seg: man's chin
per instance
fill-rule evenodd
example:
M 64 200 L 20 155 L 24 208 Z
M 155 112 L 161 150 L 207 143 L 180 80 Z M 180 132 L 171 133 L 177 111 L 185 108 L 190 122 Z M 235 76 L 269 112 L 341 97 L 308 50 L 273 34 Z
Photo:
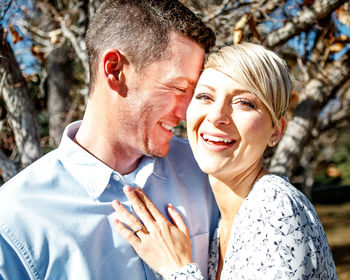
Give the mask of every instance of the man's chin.
M 169 144 L 167 145 L 162 145 L 162 147 L 151 147 L 149 150 L 148 148 L 147 156 L 154 157 L 165 157 L 169 152 Z

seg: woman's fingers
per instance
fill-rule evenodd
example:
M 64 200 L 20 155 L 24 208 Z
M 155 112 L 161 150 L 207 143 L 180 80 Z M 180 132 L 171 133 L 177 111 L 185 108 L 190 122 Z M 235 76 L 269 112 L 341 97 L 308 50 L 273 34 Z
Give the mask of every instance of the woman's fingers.
M 147 229 L 152 229 L 155 223 L 154 219 L 148 208 L 148 207 L 144 202 L 142 198 L 140 198 L 138 192 L 135 191 L 135 188 L 133 189 L 129 186 L 128 185 L 123 188 L 123 190 L 137 216 L 141 219 L 142 223 L 146 226 Z
M 143 191 L 141 188 L 137 187 L 135 187 L 135 191 L 137 192 L 138 196 L 143 202 L 145 206 L 148 210 L 149 212 L 156 221 L 162 221 L 167 220 L 165 217 L 158 209 L 154 204 Z
M 168 212 L 175 225 L 168 221 L 166 217 L 159 211 L 148 197 L 144 193 L 141 189 L 137 188 L 132 189 L 126 185 L 123 190 L 135 212 L 144 224 L 140 232 L 135 232 L 140 224 L 137 218 L 127 211 L 127 209 L 118 201 L 114 201 L 112 205 L 125 223 L 133 229 L 133 231 L 128 229 L 127 227 L 117 220 L 114 226 L 120 235 L 134 248 L 138 255 L 156 271 L 164 276 L 168 275 L 187 264 L 193 262 L 192 257 L 192 253 L 189 233 L 181 216 L 172 206 L 169 206 Z
M 141 222 L 124 207 L 118 200 L 114 200 L 112 203 L 112 205 L 115 210 L 119 215 L 121 220 L 129 227 L 130 227 L 132 231 L 128 230 L 132 235 L 137 234 L 144 233 L 144 227 Z
M 115 228 L 122 237 L 136 250 L 141 246 L 141 240 L 130 230 L 125 227 L 121 221 L 117 220 L 114 221 L 114 226 Z
M 187 236 L 189 237 L 189 231 L 181 215 L 173 206 L 174 205 L 169 204 L 168 207 L 168 212 L 169 216 L 174 224 L 178 228 Z

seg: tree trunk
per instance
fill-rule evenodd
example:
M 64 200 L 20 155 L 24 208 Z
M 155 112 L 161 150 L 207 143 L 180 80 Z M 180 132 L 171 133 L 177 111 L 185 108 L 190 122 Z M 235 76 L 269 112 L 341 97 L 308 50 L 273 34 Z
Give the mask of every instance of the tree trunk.
M 1 178 L 6 181 L 7 180 L 14 176 L 19 170 L 18 166 L 12 161 L 8 159 L 4 153 L 0 150 L 0 184 L 2 184 L 2 182 Z
M 330 99 L 334 90 L 342 85 L 349 77 L 350 60 L 348 55 L 345 55 L 339 60 L 328 64 L 323 71 L 319 73 L 316 77 L 310 80 L 303 91 L 301 93 L 300 102 L 294 112 L 292 120 L 288 122 L 287 128 L 285 134 L 281 140 L 270 162 L 270 171 L 274 173 L 291 177 L 297 167 L 303 151 L 303 149 L 308 142 L 311 136 L 311 131 L 315 126 L 320 110 Z
M 16 60 L 13 52 L 9 44 L 4 36 L 4 31 L 0 25 L 0 71 L 1 79 L 0 86 L 1 94 L 6 104 L 7 110 L 8 122 L 12 128 L 18 152 L 19 163 L 20 167 L 24 167 L 28 165 L 38 158 L 41 154 L 41 150 L 39 138 L 38 126 L 28 88 L 20 70 L 19 66 Z M 6 164 L 0 167 L 6 169 Z
M 72 64 L 68 53 L 69 51 L 67 46 L 63 46 L 63 47 L 56 49 L 50 54 L 46 63 L 47 71 L 48 75 L 47 80 L 47 84 L 48 102 L 47 106 L 49 114 L 49 124 L 50 146 L 57 147 L 61 139 L 63 131 L 69 120 L 67 120 L 67 116 L 70 109 L 70 91 L 72 87 L 72 76 L 73 78 Z

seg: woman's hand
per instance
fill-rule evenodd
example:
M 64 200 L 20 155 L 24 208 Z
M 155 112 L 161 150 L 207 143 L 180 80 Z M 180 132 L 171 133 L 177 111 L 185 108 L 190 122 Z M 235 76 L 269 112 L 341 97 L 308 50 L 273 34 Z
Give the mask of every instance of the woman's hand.
M 189 232 L 181 216 L 172 205 L 168 205 L 168 213 L 174 224 L 168 221 L 141 189 L 137 187 L 133 189 L 129 186 L 125 186 L 123 190 L 131 204 L 135 212 L 143 224 L 133 215 L 129 213 L 127 209 L 117 200 L 113 201 L 113 207 L 118 213 L 125 224 L 129 226 L 132 230 L 128 229 L 121 221 L 115 220 L 115 228 L 119 233 L 135 250 L 138 255 L 153 269 L 165 278 L 169 275 L 185 265 L 193 262 Z

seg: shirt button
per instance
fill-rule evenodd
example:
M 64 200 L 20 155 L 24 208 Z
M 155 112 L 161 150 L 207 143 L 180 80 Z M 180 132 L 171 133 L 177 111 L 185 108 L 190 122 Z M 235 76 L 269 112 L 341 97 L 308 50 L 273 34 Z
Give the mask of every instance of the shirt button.
M 111 184 L 108 184 L 106 188 L 109 189 L 111 188 Z
M 119 181 L 120 181 L 120 177 L 118 175 L 114 175 L 112 176 L 114 180 Z

